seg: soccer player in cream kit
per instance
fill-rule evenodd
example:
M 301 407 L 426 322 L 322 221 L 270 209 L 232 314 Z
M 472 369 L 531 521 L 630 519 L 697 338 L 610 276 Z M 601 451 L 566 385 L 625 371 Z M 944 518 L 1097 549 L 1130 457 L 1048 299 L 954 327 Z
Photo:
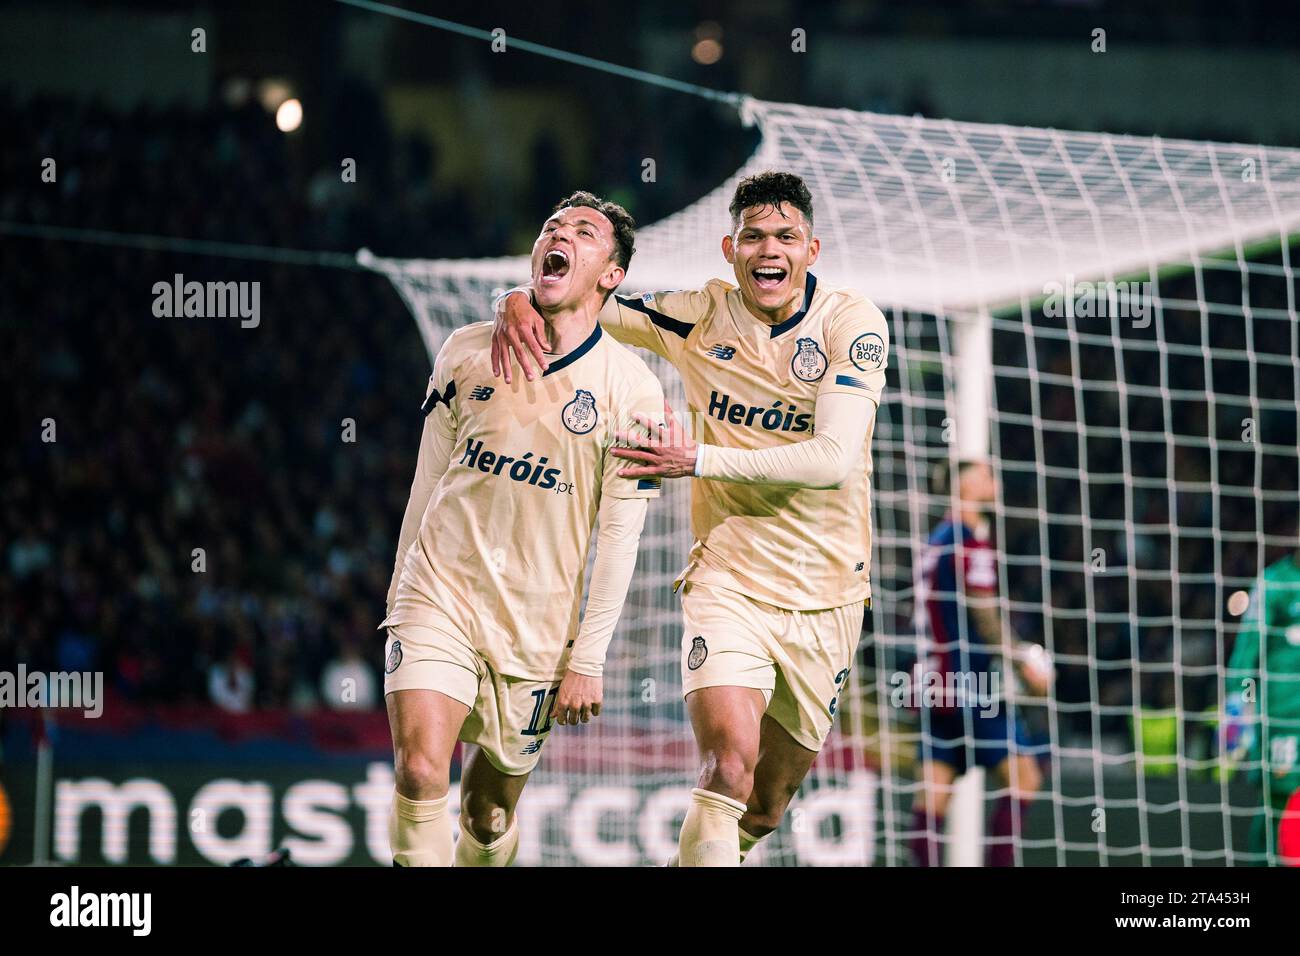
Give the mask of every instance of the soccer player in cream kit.
M 532 282 L 555 350 L 545 376 L 502 386 L 490 368 L 491 322 L 458 328 L 442 343 L 421 409 L 425 417 L 417 468 L 402 526 L 385 619 L 385 694 L 394 745 L 396 790 L 389 826 L 394 863 L 404 866 L 508 866 L 519 846 L 515 807 L 552 725 L 585 722 L 600 712 L 602 664 L 631 579 L 649 498 L 659 494 L 659 478 L 621 476 L 622 462 L 610 455 L 615 434 L 634 426 L 634 414 L 661 421 L 663 390 L 642 359 L 603 332 L 596 319 L 602 304 L 622 279 L 633 251 L 633 219 L 618 205 L 580 191 L 562 202 L 544 225 L 531 256 Z M 447 807 L 451 761 L 457 739 L 478 744 L 461 777 L 460 837 L 453 850 L 452 819 Z M 579 613 L 588 545 L 598 519 L 597 551 L 586 609 Z
M 701 757 L 701 771 L 680 836 L 678 861 L 681 866 L 736 866 L 760 839 L 774 830 L 828 735 L 853 660 L 870 594 L 870 439 L 884 382 L 890 338 L 883 314 L 856 291 L 828 287 L 809 272 L 821 249 L 813 230 L 813 199 L 799 176 L 769 171 L 741 181 L 730 205 L 730 231 L 722 240 L 722 254 L 733 267 L 735 284 L 713 279 L 701 289 L 609 298 L 600 314 L 601 325 L 619 341 L 649 349 L 676 365 L 702 442 L 697 445 L 665 409 L 660 419 L 642 413 L 637 420 L 651 432 L 642 448 L 618 448 L 613 453 L 632 462 L 620 472 L 630 478 L 693 476 L 692 529 L 695 540 L 677 585 L 683 608 L 682 687 Z M 545 368 L 544 329 L 525 295 L 508 295 L 499 306 L 492 365 L 510 382 L 510 351 L 530 377 L 530 357 Z

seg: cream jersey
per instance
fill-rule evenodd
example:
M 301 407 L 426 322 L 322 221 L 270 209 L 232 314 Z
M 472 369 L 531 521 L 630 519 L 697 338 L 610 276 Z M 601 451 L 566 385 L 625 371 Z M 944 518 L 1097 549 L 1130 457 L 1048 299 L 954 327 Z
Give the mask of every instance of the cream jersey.
M 634 412 L 663 419 L 663 390 L 642 359 L 596 327 L 581 345 L 553 362 L 543 377 L 531 383 L 520 377 L 510 386 L 493 376 L 490 362 L 491 322 L 457 328 L 447 339 L 438 356 L 423 407 L 431 442 L 450 450 L 424 511 L 395 576 L 385 626 L 450 619 L 461 623 L 462 633 L 498 674 L 536 680 L 556 679 L 562 673 L 579 626 L 583 580 L 592 533 L 602 496 L 645 498 L 658 496 L 660 481 L 619 477 L 626 462 L 610 454 L 616 430 L 635 429 Z
M 802 309 L 776 327 L 753 317 L 735 286 L 717 279 L 698 290 L 611 297 L 599 315 L 603 327 L 621 341 L 654 351 L 675 365 L 683 381 L 694 439 L 708 444 L 741 449 L 760 449 L 806 440 L 814 434 L 816 397 L 829 391 L 864 396 L 878 406 L 884 383 L 890 337 L 884 316 L 868 299 L 851 290 L 826 288 L 808 274 Z M 822 489 L 695 479 L 691 507 L 694 542 L 680 580 L 719 585 L 785 609 L 816 610 L 870 599 L 872 435 L 874 423 L 840 488 Z

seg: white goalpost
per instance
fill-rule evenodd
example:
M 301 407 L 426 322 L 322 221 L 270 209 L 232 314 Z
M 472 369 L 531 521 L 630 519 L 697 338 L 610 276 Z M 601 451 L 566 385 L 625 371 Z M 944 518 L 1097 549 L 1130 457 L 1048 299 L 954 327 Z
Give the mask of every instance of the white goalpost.
M 890 675 L 909 671 L 923 635 L 915 608 L 921 551 L 951 502 L 928 486 L 932 466 L 980 456 L 993 462 L 1003 492 L 993 514 L 1004 628 L 1046 646 L 1058 668 L 1051 695 L 1010 701 L 1042 754 L 1043 788 L 1014 843 L 1017 861 L 1053 865 L 1253 863 L 1240 837 L 1254 812 L 1242 776 L 1227 773 L 1214 746 L 1226 662 L 1238 624 L 1225 609 L 1230 593 L 1249 588 L 1271 545 L 1285 545 L 1273 523 L 1300 489 L 1300 309 L 1291 240 L 1300 233 L 1300 150 L 945 121 L 745 100 L 740 115 L 762 131 L 761 145 L 745 166 L 697 203 L 641 230 L 624 292 L 693 287 L 730 272 L 717 249 L 735 182 L 764 168 L 794 171 L 809 183 L 822 247 L 818 278 L 862 290 L 887 314 L 892 334 L 889 380 L 875 435 L 873 603 L 847 706 L 783 826 L 751 858 L 758 865 L 907 865 L 918 744 L 926 721 L 889 700 Z M 670 585 L 690 546 L 687 481 L 671 483 L 652 507 L 629 600 L 609 654 L 603 716 L 585 729 L 555 735 L 521 803 L 521 863 L 542 865 L 660 864 L 671 854 L 694 775 L 695 749 L 680 697 L 680 611 Z M 412 311 L 431 357 L 452 328 L 489 318 L 493 293 L 527 278 L 527 258 L 445 261 L 384 259 L 362 251 L 359 263 L 388 277 Z M 989 840 L 982 827 L 986 783 L 974 774 L 950 815 L 947 862 L 976 866 Z M 644 354 L 675 407 L 684 411 L 680 381 L 667 363 Z

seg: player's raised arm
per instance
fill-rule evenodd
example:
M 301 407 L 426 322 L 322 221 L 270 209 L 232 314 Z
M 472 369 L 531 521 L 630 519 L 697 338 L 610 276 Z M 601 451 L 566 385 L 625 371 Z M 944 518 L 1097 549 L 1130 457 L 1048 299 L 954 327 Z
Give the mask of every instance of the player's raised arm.
M 624 344 L 642 347 L 675 363 L 692 328 L 714 308 L 714 299 L 708 290 L 687 290 L 683 291 L 649 292 L 636 295 L 610 295 L 598 316 L 603 328 Z
M 613 294 L 608 297 L 598 316 L 601 326 L 622 343 L 645 348 L 675 363 L 683 343 L 693 327 L 712 308 L 712 298 L 705 289 L 650 293 L 634 296 Z M 531 298 L 531 285 L 522 285 L 509 290 L 496 300 L 492 348 L 493 373 L 511 382 L 513 362 L 517 362 L 528 380 L 548 367 L 545 325 Z
M 425 417 L 415 473 L 400 532 L 394 570 L 386 598 L 386 613 L 391 614 L 406 556 L 419 531 L 422 519 L 435 487 L 448 468 L 456 437 L 455 384 L 450 373 L 448 352 L 451 341 L 450 337 L 439 352 L 420 411 Z

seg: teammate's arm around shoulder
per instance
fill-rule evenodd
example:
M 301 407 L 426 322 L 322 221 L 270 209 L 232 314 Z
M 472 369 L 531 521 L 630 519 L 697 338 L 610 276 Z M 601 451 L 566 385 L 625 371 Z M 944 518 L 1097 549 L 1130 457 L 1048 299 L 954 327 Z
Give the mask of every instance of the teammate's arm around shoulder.
M 644 293 L 639 295 L 612 294 L 606 301 L 598 317 L 602 327 L 622 343 L 644 348 L 672 362 L 676 362 L 692 329 L 710 313 L 725 294 L 725 284 L 711 283 L 703 289 Z
M 387 596 L 386 610 L 391 614 L 406 555 L 418 534 L 423 517 L 435 488 L 449 466 L 456 439 L 457 420 L 456 409 L 456 387 L 453 375 L 453 343 L 450 337 L 440 349 L 419 410 L 424 417 L 424 421 L 416 468 L 406 510 L 402 521 L 394 570 Z
M 619 473 L 619 460 L 611 455 L 607 443 L 601 475 L 601 496 L 598 512 L 597 551 L 586 605 L 565 676 L 557 696 L 556 716 L 559 724 L 585 722 L 599 713 L 602 700 L 602 680 L 605 657 L 630 586 L 649 500 L 659 495 L 660 481 L 622 477 Z M 663 406 L 662 387 L 639 361 L 641 368 L 626 399 L 619 403 L 609 434 L 612 438 L 619 426 L 628 427 L 632 415 L 651 408 L 661 415 Z
M 651 293 L 635 296 L 612 294 L 607 298 L 598 318 L 603 328 L 621 342 L 647 349 L 673 362 L 692 327 L 714 306 L 708 289 Z M 550 367 L 546 355 L 548 340 L 544 319 L 533 303 L 530 284 L 508 290 L 496 300 L 491 352 L 493 373 L 511 383 L 513 363 L 517 362 L 528 380 Z

